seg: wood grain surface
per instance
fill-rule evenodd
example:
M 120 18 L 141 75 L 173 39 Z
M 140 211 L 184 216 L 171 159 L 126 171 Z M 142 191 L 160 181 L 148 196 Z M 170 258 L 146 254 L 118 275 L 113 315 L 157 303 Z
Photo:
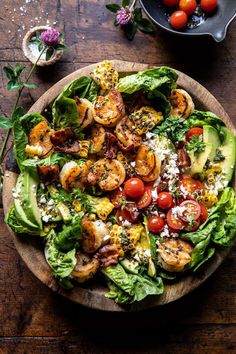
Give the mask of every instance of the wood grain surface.
M 16 251 L 11 237 L 3 221 L 3 214 L 1 211 L 0 234 L 0 264 L 2 271 L 0 277 L 0 353 L 70 353 L 191 353 L 236 353 L 236 252 L 234 251 L 207 282 L 188 296 L 170 305 L 136 314 L 110 314 L 87 309 L 69 302 L 46 287 L 35 278 L 21 260 Z M 0 85 L 0 113 L 9 114 L 14 97 L 14 93 L 8 93 L 5 89 L 6 80 L 1 69 L 7 63 L 24 63 L 27 67 L 31 66 L 22 55 L 20 34 L 26 32 L 22 28 L 22 23 L 27 30 L 31 25 L 44 25 L 49 18 L 50 24 L 57 20 L 57 25 L 65 34 L 65 39 L 69 49 L 65 54 L 61 62 L 51 69 L 38 69 L 32 80 L 40 86 L 34 91 L 24 91 L 22 103 L 27 110 L 52 84 L 68 74 L 88 64 L 97 62 L 105 59 L 120 59 L 157 65 L 168 65 L 183 71 L 198 81 L 214 94 L 235 123 L 236 102 L 235 97 L 236 75 L 236 22 L 231 23 L 226 40 L 220 46 L 206 38 L 191 40 L 169 35 L 158 30 L 156 36 L 149 36 L 139 33 L 132 43 L 128 42 L 118 30 L 112 26 L 112 15 L 104 9 L 105 0 L 50 0 L 32 1 L 27 7 L 27 13 L 21 16 L 19 8 L 26 4 L 25 0 L 2 0 L 0 18 L 0 64 L 1 68 Z M 15 7 L 14 23 L 11 19 Z

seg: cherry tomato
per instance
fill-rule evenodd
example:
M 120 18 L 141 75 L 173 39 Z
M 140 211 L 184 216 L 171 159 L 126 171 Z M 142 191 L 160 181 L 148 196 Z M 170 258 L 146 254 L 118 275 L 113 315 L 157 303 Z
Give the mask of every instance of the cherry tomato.
M 159 216 L 150 216 L 152 217 L 148 218 L 148 222 L 147 225 L 150 232 L 155 233 L 160 233 L 164 228 L 164 220 Z
M 196 0 L 180 0 L 179 5 L 179 9 L 185 11 L 187 15 L 192 15 L 196 9 L 197 5 Z
M 162 209 L 168 209 L 172 206 L 173 202 L 173 198 L 171 194 L 167 192 L 162 192 L 158 194 L 157 205 Z
M 135 204 L 136 203 L 127 203 L 123 209 L 118 209 L 116 213 L 116 217 L 119 225 L 122 225 L 122 222 L 127 220 L 128 221 L 132 223 L 136 223 L 138 221 L 140 214 Z
M 189 222 L 189 218 L 192 218 L 192 221 L 195 221 L 199 219 L 201 212 L 201 206 L 196 201 L 192 200 L 188 200 L 184 201 L 178 206 L 182 207 L 186 208 L 185 209 L 181 215 L 178 217 L 182 220 L 187 223 Z
M 216 0 L 201 0 L 200 5 L 203 10 L 207 12 L 211 12 L 215 10 L 218 4 L 218 1 Z
M 181 29 L 185 27 L 186 27 L 188 19 L 187 15 L 184 11 L 180 10 L 176 11 L 170 16 L 170 22 L 171 26 L 175 29 Z
M 144 193 L 145 188 L 142 180 L 138 178 L 130 178 L 125 182 L 124 189 L 125 195 L 131 198 L 137 198 L 141 197 Z
M 118 189 L 115 190 L 110 193 L 109 197 L 111 202 L 114 206 L 115 208 L 119 208 L 122 204 L 122 201 L 126 200 L 125 199 L 125 194 L 123 189 L 118 188 Z
M 195 136 L 197 138 L 201 135 L 203 135 L 203 129 L 199 127 L 195 127 L 191 128 L 188 132 L 187 130 L 186 136 L 186 140 L 189 141 L 191 140 L 192 136 Z
M 148 186 L 146 186 L 145 189 L 144 194 L 136 201 L 136 205 L 138 209 L 143 209 L 147 207 L 152 201 L 152 192 L 151 194 L 152 188 Z
M 162 180 L 163 181 L 160 181 L 159 185 L 157 187 L 157 192 L 160 193 L 163 191 L 167 191 L 168 189 L 168 184 L 167 182 Z
M 201 210 L 200 218 L 200 222 L 201 224 L 205 222 L 207 220 L 208 216 L 208 211 L 205 205 L 204 204 L 200 204 Z
M 167 223 L 170 228 L 174 230 L 180 230 L 184 229 L 184 228 L 186 224 L 179 218 L 173 214 L 172 209 L 170 209 L 167 214 Z
M 177 5 L 178 5 L 178 4 L 180 0 L 163 0 L 163 4 L 168 7 L 173 7 Z
M 180 181 L 179 186 L 179 187 L 183 186 L 183 187 L 188 193 L 192 193 L 197 190 L 201 189 L 205 189 L 202 183 L 201 182 L 190 177 L 185 177 Z

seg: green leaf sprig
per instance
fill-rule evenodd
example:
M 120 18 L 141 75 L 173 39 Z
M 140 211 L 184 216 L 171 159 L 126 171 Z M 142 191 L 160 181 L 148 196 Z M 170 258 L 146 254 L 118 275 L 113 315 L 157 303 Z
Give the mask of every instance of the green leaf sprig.
M 108 10 L 115 14 L 114 22 L 114 26 L 119 26 L 122 30 L 127 38 L 131 41 L 134 37 L 138 29 L 145 33 L 154 33 L 155 29 L 153 25 L 147 18 L 143 18 L 142 9 L 138 7 L 135 7 L 137 1 L 135 0 L 130 4 L 130 0 L 123 0 L 121 5 L 115 3 L 107 4 L 106 7 Z
M 197 137 L 193 135 L 192 134 L 191 139 L 188 143 L 187 141 L 187 149 L 188 151 L 192 151 L 196 154 L 198 154 L 204 151 L 206 146 L 204 142 L 203 141 L 203 135 L 201 135 Z

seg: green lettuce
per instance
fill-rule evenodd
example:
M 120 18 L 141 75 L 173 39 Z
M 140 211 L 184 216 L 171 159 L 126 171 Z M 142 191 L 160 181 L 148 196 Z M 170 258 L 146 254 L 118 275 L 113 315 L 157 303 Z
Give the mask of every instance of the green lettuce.
M 231 187 L 227 187 L 223 192 L 218 202 L 212 209 L 207 220 L 201 225 L 197 231 L 189 233 L 183 234 L 181 236 L 182 239 L 192 242 L 195 246 L 191 254 L 191 262 L 188 267 L 193 269 L 195 271 L 204 263 L 214 255 L 216 245 L 222 247 L 230 247 L 232 242 L 236 235 L 236 198 L 233 190 Z
M 13 125 L 14 145 L 14 154 L 20 170 L 24 169 L 23 165 L 23 161 L 27 159 L 28 157 L 25 151 L 25 148 L 28 143 L 28 135 L 31 129 L 36 125 L 42 120 L 45 118 L 41 115 L 37 113 L 28 113 L 15 121 Z
M 83 76 L 67 85 L 55 101 L 52 107 L 53 122 L 54 128 L 59 129 L 66 127 L 72 127 L 77 135 L 79 135 L 81 131 L 80 124 L 79 116 L 77 106 L 74 97 L 77 96 L 81 98 L 85 98 L 92 102 L 94 102 L 98 94 L 98 86 L 92 78 L 85 76 Z
M 47 237 L 47 241 L 45 247 L 45 256 L 48 263 L 53 270 L 53 274 L 59 281 L 60 285 L 67 288 L 71 288 L 71 284 L 68 278 L 74 268 L 76 264 L 76 250 L 75 248 L 67 252 L 62 252 L 58 250 L 55 244 L 56 234 L 54 230 L 51 230 Z
M 121 265 L 120 263 L 115 266 L 110 266 L 102 270 L 102 272 L 108 280 L 108 283 L 110 290 L 106 296 L 113 299 L 118 303 L 131 303 L 135 301 L 141 301 L 146 297 L 150 295 L 159 295 L 163 293 L 164 289 L 162 278 L 158 277 L 154 279 L 147 276 L 138 274 L 139 275 L 127 273 Z
M 69 225 L 64 226 L 63 230 L 57 234 L 57 235 L 54 242 L 58 250 L 63 251 L 69 251 L 74 248 L 75 248 L 77 241 L 82 238 L 82 231 L 81 220 L 84 214 L 85 213 L 81 212 L 76 215 L 73 218 Z
M 42 233 L 39 230 L 38 232 L 29 228 L 28 228 L 21 224 L 20 220 L 17 216 L 15 210 L 15 206 L 11 207 L 7 215 L 6 214 L 5 222 L 10 226 L 13 231 L 13 232 L 21 234 L 27 234 L 38 235 Z

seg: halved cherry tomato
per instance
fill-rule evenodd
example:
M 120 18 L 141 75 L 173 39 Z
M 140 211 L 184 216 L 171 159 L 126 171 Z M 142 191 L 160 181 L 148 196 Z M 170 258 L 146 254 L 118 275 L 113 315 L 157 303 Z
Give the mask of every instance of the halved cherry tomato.
M 157 233 L 161 232 L 164 228 L 164 220 L 159 216 L 150 216 L 152 217 L 148 218 L 147 227 L 148 225 L 148 230 L 153 233 Z
M 186 140 L 189 141 L 191 140 L 192 136 L 195 136 L 197 138 L 201 135 L 203 135 L 203 129 L 199 127 L 195 127 L 191 128 L 191 129 L 187 131 L 186 136 Z
M 200 204 L 201 210 L 200 218 L 200 222 L 201 224 L 205 222 L 207 220 L 208 216 L 208 211 L 205 205 L 204 204 Z
M 197 5 L 196 0 L 180 0 L 179 5 L 179 9 L 184 11 L 188 14 L 186 15 L 192 15 L 196 9 Z
M 118 209 L 116 213 L 116 217 L 119 225 L 121 225 L 123 221 L 127 220 L 128 221 L 132 223 L 136 223 L 138 221 L 140 214 L 140 213 L 135 204 L 136 203 L 127 203 L 123 209 Z
M 138 178 L 130 178 L 125 182 L 124 189 L 125 195 L 131 198 L 137 198 L 141 197 L 144 193 L 145 188 L 142 180 Z
M 184 11 L 180 10 L 176 11 L 170 16 L 170 22 L 171 26 L 175 29 L 181 29 L 185 27 L 186 27 L 188 19 L 187 15 Z
M 138 209 L 143 209 L 147 207 L 152 201 L 152 192 L 151 194 L 152 188 L 148 186 L 146 186 L 145 189 L 144 194 L 136 201 L 136 205 Z
M 187 201 L 183 201 L 179 206 L 185 208 L 183 212 L 179 217 L 181 220 L 187 223 L 188 223 L 190 217 L 192 217 L 192 221 L 195 221 L 199 219 L 201 212 L 201 206 L 196 201 L 192 200 L 185 200 Z
M 162 209 L 168 209 L 172 206 L 173 202 L 173 198 L 171 194 L 167 192 L 162 192 L 158 194 L 157 205 Z
M 163 0 L 163 4 L 168 7 L 173 7 L 177 5 L 178 5 L 178 4 L 180 0 Z
M 118 188 L 118 189 L 115 190 L 110 193 L 109 197 L 111 202 L 114 206 L 115 208 L 119 208 L 122 204 L 122 201 L 126 200 L 125 199 L 125 194 L 123 189 Z
M 160 193 L 163 191 L 168 191 L 168 184 L 167 182 L 162 180 L 163 181 L 160 181 L 159 185 L 157 187 L 157 192 Z
M 192 193 L 197 190 L 201 189 L 205 189 L 205 188 L 201 182 L 190 177 L 185 177 L 180 181 L 179 186 L 179 187 L 183 186 L 183 187 L 188 193 Z
M 216 0 L 201 0 L 200 5 L 203 10 L 207 12 L 211 12 L 215 10 L 218 4 L 218 1 Z
M 173 214 L 172 209 L 170 209 L 167 214 L 167 223 L 170 228 L 174 230 L 180 230 L 184 229 L 185 225 L 186 225 L 183 221 Z

